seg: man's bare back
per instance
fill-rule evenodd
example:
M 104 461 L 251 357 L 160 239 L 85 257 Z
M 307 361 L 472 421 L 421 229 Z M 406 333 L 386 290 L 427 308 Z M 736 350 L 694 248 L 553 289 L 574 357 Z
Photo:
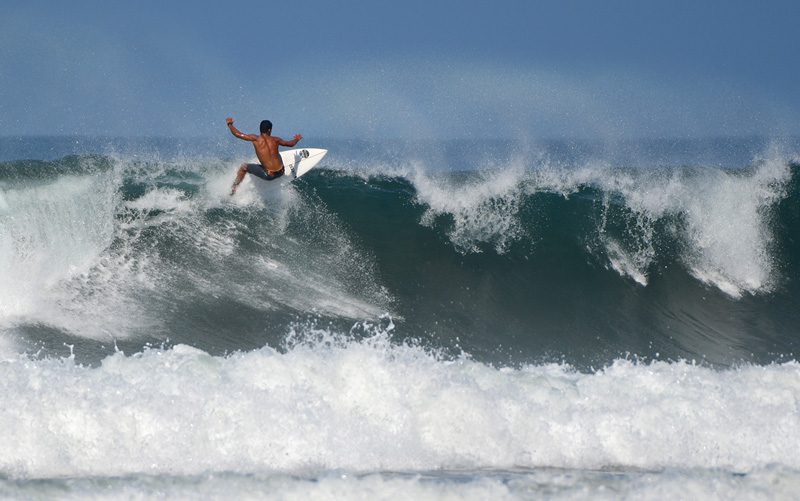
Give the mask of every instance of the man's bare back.
M 278 148 L 280 139 L 269 135 L 261 134 L 253 143 L 256 155 L 261 163 L 269 173 L 280 171 L 284 167 L 280 156 L 278 153 Z
M 284 140 L 279 137 L 271 135 L 272 125 L 268 120 L 262 121 L 260 127 L 261 135 L 244 134 L 233 125 L 234 119 L 229 117 L 226 121 L 230 131 L 237 138 L 252 142 L 257 156 L 265 174 L 255 171 L 249 171 L 269 181 L 283 174 L 284 166 L 278 150 L 279 146 L 286 146 L 290 147 L 296 145 L 303 137 L 299 134 L 295 135 L 293 140 Z M 231 190 L 232 196 L 235 192 L 248 170 L 248 164 L 242 164 Z M 250 164 L 252 170 L 256 165 Z

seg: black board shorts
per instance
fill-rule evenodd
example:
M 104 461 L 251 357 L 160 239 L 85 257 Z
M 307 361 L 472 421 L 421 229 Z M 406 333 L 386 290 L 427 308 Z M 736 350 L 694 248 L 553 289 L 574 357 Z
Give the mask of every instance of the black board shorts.
M 266 169 L 260 164 L 246 164 L 247 168 L 247 171 L 251 174 L 261 178 L 265 180 L 270 181 L 282 176 L 285 172 L 285 169 L 283 168 L 279 171 L 272 173 L 268 173 Z

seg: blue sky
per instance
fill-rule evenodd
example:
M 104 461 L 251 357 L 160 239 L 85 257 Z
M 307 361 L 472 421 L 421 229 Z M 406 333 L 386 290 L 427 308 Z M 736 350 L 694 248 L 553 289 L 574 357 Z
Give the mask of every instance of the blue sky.
M 122 2 L 76 0 L 69 2 L 4 2 L 0 23 L 0 134 L 75 134 L 213 136 L 225 132 L 224 118 L 232 114 L 243 130 L 254 131 L 262 117 L 274 120 L 277 133 L 338 137 L 434 137 L 588 138 L 689 137 L 732 135 L 800 135 L 800 37 L 797 32 L 800 2 L 678 1 L 502 1 L 489 2 L 425 1 L 255 2 L 250 3 L 154 1 Z

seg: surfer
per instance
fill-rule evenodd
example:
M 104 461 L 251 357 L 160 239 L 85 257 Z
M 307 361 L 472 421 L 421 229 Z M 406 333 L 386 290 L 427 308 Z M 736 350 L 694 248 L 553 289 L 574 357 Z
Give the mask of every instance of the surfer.
M 283 175 L 285 171 L 282 159 L 278 151 L 279 146 L 293 147 L 302 139 L 302 135 L 296 134 L 292 140 L 286 140 L 271 135 L 272 124 L 268 119 L 260 122 L 260 135 L 244 134 L 235 127 L 233 118 L 228 117 L 226 121 L 230 131 L 237 138 L 252 142 L 260 164 L 250 164 L 244 163 L 240 166 L 235 180 L 232 186 L 230 195 L 234 195 L 246 172 L 252 174 L 268 181 L 275 179 Z

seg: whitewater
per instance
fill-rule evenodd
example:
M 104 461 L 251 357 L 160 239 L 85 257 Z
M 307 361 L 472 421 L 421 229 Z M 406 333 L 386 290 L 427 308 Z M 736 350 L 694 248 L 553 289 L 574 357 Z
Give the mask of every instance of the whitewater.
M 11 498 L 229 497 L 443 499 L 738 497 L 752 499 L 794 498 L 800 490 L 800 367 L 796 359 L 800 321 L 800 190 L 797 142 L 705 141 L 631 145 L 623 151 L 585 144 L 513 145 L 504 141 L 461 154 L 466 145 L 331 142 L 324 164 L 277 197 L 263 198 L 248 179 L 233 199 L 226 196 L 238 162 L 231 152 L 212 144 L 190 156 L 169 140 L 116 141 L 100 138 L 71 141 L 42 138 L 0 141 L 0 473 L 0 496 Z

